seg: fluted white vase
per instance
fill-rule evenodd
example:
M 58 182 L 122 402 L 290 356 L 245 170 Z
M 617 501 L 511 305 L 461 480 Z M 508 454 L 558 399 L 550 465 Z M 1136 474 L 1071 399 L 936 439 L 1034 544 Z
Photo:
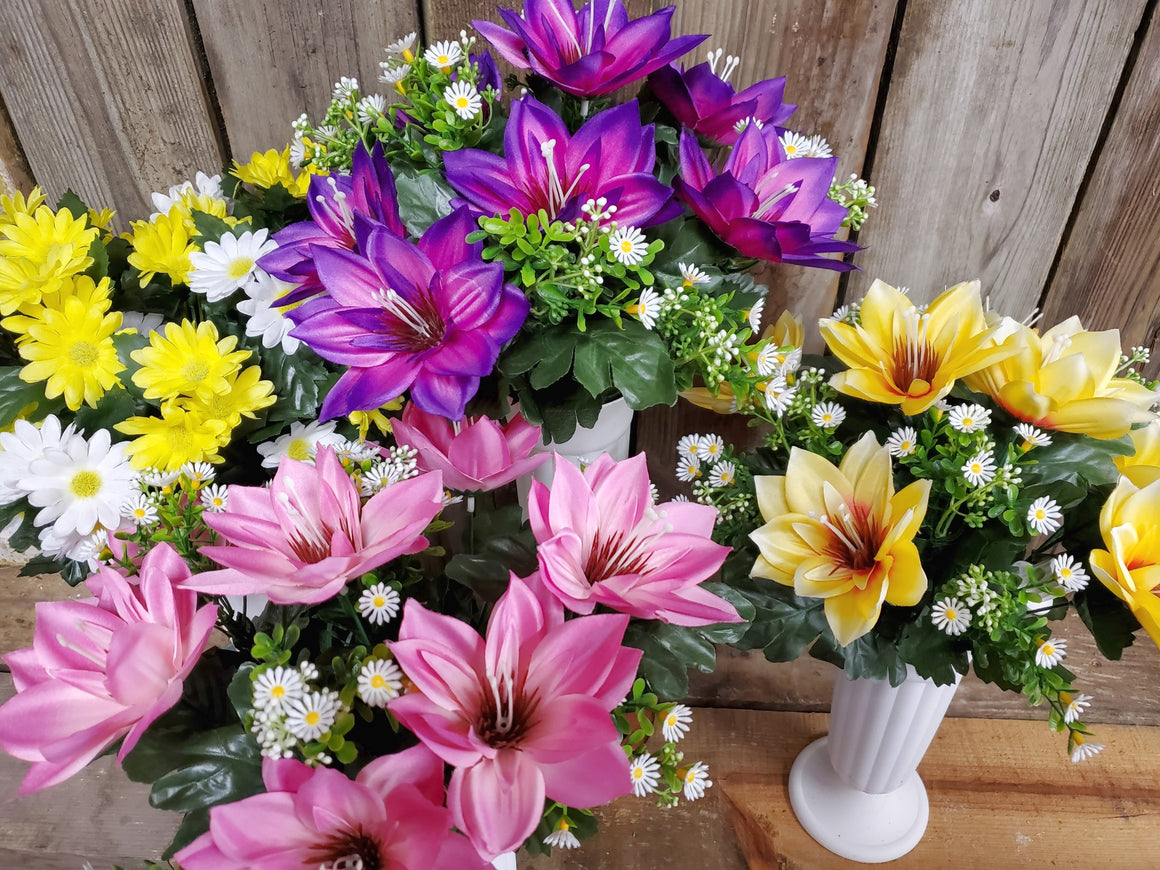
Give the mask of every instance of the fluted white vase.
M 499 855 L 492 861 L 492 865 L 495 870 L 516 870 L 517 866 L 516 856 L 516 852 L 507 852 Z
M 622 397 L 604 405 L 594 426 L 590 428 L 577 427 L 572 438 L 562 443 L 547 441 L 538 449 L 543 452 L 553 452 L 579 467 L 589 464 L 603 453 L 607 453 L 617 461 L 626 459 L 629 454 L 632 421 L 634 413 Z M 535 479 L 547 485 L 551 484 L 554 467 L 553 462 L 546 462 L 532 472 Z
M 882 863 L 900 857 L 915 848 L 925 832 L 929 813 L 928 797 L 916 770 L 945 715 L 959 683 L 938 686 L 907 666 L 907 679 L 897 687 L 884 680 L 851 679 L 841 670 L 835 680 L 829 735 L 809 744 L 793 763 L 789 782 L 790 802 L 797 817 L 808 833 L 831 852 L 846 858 L 867 863 Z

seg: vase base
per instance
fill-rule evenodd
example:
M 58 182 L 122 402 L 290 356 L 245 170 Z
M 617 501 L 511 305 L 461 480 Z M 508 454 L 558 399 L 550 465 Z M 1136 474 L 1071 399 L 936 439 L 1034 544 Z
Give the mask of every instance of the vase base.
M 911 851 L 922 838 L 928 823 L 929 805 L 925 787 L 917 773 L 912 774 L 898 790 L 884 794 L 867 794 L 847 784 L 835 773 L 829 758 L 826 737 L 809 744 L 796 758 L 789 777 L 789 791 L 791 807 L 802 826 L 816 841 L 834 854 L 862 863 L 882 863 L 896 859 Z

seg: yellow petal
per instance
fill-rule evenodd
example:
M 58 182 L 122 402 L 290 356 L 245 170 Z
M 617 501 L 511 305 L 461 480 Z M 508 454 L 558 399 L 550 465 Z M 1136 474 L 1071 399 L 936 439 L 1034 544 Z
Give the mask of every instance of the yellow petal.
M 927 589 L 927 581 L 917 549 L 912 542 L 908 541 L 897 545 L 891 552 L 893 562 L 886 585 L 885 600 L 892 605 L 908 607 L 918 605 Z
M 843 497 L 852 494 L 852 486 L 839 470 L 824 458 L 796 447 L 792 448 L 785 477 L 785 499 L 790 510 L 797 513 L 807 514 L 811 511 L 817 512 L 823 503 L 823 484 L 829 482 Z
M 869 584 L 864 591 L 853 591 L 843 595 L 825 599 L 824 611 L 831 629 L 838 643 L 845 646 L 869 632 L 877 622 L 885 595 L 884 583 Z
M 770 520 L 790 511 L 785 494 L 785 477 L 766 475 L 754 477 L 755 491 L 759 509 L 763 518 Z
M 889 452 L 879 445 L 874 434 L 868 431 L 846 454 L 841 461 L 839 469 L 847 479 L 854 482 L 853 498 L 859 506 L 866 506 L 875 517 L 882 517 L 887 502 L 893 494 L 893 483 Z

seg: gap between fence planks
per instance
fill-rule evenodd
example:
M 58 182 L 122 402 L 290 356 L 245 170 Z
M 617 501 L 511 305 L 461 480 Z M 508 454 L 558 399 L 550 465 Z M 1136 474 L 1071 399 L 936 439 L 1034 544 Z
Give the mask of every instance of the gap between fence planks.
M 1147 30 L 1120 104 L 1105 138 L 1099 144 L 1097 163 L 1066 240 L 1059 265 L 1046 292 L 1044 322 L 1050 325 L 1076 313 L 1088 329 L 1120 328 L 1124 349 L 1137 344 L 1151 348 L 1153 363 L 1147 368 L 1153 378 L 1160 369 L 1160 138 L 1154 132 L 1160 125 L 1160 20 L 1153 5 Z
M 1154 867 L 1160 844 L 1160 728 L 1108 726 L 1101 735 L 1110 748 L 1082 765 L 1068 763 L 1058 738 L 1037 722 L 947 719 L 920 768 L 930 796 L 931 812 L 927 835 L 914 852 L 889 866 L 900 868 L 1042 868 L 1073 865 L 1079 856 L 1099 856 L 1100 865 L 1123 870 Z M 627 797 L 597 811 L 601 832 L 576 852 L 557 850 L 551 859 L 520 857 L 520 867 L 529 870 L 587 870 L 671 867 L 774 870 L 839 870 L 859 866 L 827 854 L 799 827 L 788 805 L 786 784 L 791 761 L 808 742 L 826 732 L 826 715 L 698 708 L 691 733 L 682 746 L 688 759 L 707 762 L 714 785 L 703 800 L 662 811 L 645 800 Z M 116 862 L 131 868 L 143 857 L 157 857 L 176 829 L 177 815 L 148 808 L 148 786 L 129 782 L 111 757 L 101 758 L 66 783 L 28 797 L 10 800 L 25 764 L 0 754 L 0 829 L 6 833 L 0 856 L 3 866 L 34 866 L 41 870 L 76 870 L 86 859 L 102 870 Z M 1 675 L 0 702 L 11 695 L 10 676 Z
M 911 287 L 916 300 L 927 301 L 950 284 L 979 277 L 997 309 L 1021 318 L 1036 305 L 1104 121 L 1145 5 L 1144 0 L 1101 0 L 1064 4 L 1047 0 L 1001 4 L 983 0 L 907 4 L 873 169 L 880 205 L 858 239 L 869 248 L 855 258 L 864 271 L 851 277 L 852 297 L 859 298 L 874 278 Z

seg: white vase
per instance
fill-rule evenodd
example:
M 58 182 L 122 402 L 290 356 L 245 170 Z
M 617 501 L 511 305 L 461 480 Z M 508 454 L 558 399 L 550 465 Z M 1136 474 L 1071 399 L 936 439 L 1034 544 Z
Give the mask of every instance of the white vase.
M 593 427 L 589 428 L 577 427 L 572 438 L 563 443 L 545 442 L 538 448 L 538 452 L 553 452 L 579 467 L 589 464 L 603 453 L 607 453 L 614 459 L 618 461 L 628 458 L 632 424 L 634 412 L 622 397 L 604 405 Z M 545 462 L 532 472 L 535 479 L 547 485 L 551 484 L 554 468 L 553 462 Z
M 928 797 L 916 769 L 941 723 L 959 683 L 940 686 L 918 675 L 908 664 L 906 681 L 894 688 L 885 680 L 851 679 L 841 670 L 835 680 L 829 735 L 809 744 L 794 761 L 789 780 L 790 803 L 799 821 L 814 839 L 836 855 L 867 863 L 882 863 L 900 857 L 915 848 L 925 832 L 929 813 Z
M 492 865 L 495 870 L 516 870 L 517 866 L 516 856 L 516 852 L 507 852 L 499 855 L 492 861 Z

